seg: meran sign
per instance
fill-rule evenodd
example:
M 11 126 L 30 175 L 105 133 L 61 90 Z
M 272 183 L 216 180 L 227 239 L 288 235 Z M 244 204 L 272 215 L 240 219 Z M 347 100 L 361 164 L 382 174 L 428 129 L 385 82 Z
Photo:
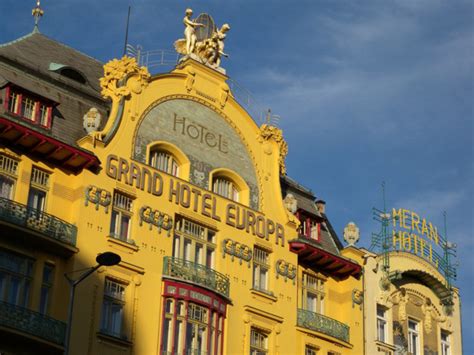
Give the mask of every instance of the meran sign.
M 107 156 L 106 170 L 106 174 L 113 179 L 154 195 L 159 196 L 165 195 L 170 203 L 174 203 L 184 208 L 189 209 L 206 217 L 218 221 L 225 221 L 226 224 L 237 229 L 266 240 L 274 238 L 277 245 L 284 246 L 284 229 L 282 225 L 271 220 L 262 215 L 239 204 L 231 202 L 226 202 L 225 211 L 225 216 L 221 216 L 217 213 L 218 209 L 218 199 L 213 194 L 202 190 L 181 180 L 170 178 L 168 186 L 164 186 L 164 181 L 160 171 L 151 167 L 145 167 L 138 163 L 121 158 L 114 155 Z
M 399 209 L 392 209 L 392 243 L 393 249 L 411 253 L 421 257 L 431 262 L 438 268 L 441 261 L 441 256 L 435 250 L 442 250 L 440 243 L 441 239 L 436 228 L 433 224 L 412 211 L 401 208 Z

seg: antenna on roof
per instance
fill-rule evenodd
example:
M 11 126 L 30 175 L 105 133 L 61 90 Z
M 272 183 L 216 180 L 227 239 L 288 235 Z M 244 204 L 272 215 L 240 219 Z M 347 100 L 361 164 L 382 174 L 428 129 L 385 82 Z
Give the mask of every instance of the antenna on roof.
M 32 9 L 32 15 L 35 19 L 35 24 L 34 28 L 33 33 L 39 33 L 39 26 L 38 26 L 40 18 L 43 16 L 44 12 L 41 8 L 40 5 L 40 0 L 37 0 L 36 5 L 36 7 Z
M 125 56 L 127 52 L 128 39 L 129 29 L 129 23 L 131 10 L 131 6 L 129 6 L 128 9 L 128 13 L 126 25 L 125 39 L 124 46 L 123 55 Z

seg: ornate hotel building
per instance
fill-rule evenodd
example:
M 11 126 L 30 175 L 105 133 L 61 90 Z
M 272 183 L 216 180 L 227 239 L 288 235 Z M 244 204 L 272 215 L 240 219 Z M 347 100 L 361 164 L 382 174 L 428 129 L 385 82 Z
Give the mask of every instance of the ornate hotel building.
M 259 126 L 235 98 L 217 54 L 227 27 L 223 26 L 206 39 L 198 32 L 202 52 L 184 55 L 172 71 L 153 75 L 129 56 L 104 64 L 42 34 L 38 30 L 0 47 L 0 354 L 97 354 L 288 354 L 325 355 L 394 353 L 399 335 L 391 325 L 417 319 L 420 339 L 423 330 L 432 329 L 423 344 L 439 354 L 458 354 L 460 331 L 455 339 L 450 334 L 459 330 L 459 311 L 456 297 L 453 319 L 444 321 L 436 302 L 438 284 L 425 275 L 432 273 L 425 265 L 403 269 L 404 280 L 384 293 L 377 288 L 381 274 L 375 266 L 379 256 L 351 246 L 344 248 L 326 215 L 325 202 L 286 175 L 285 160 L 288 149 L 281 130 L 267 122 Z M 72 306 L 71 284 L 96 265 L 96 257 L 107 251 L 121 256 L 118 265 L 100 267 L 76 286 L 71 319 L 67 309 Z M 393 302 L 402 286 L 409 297 L 405 318 L 399 316 L 402 302 Z M 379 308 L 384 311 L 387 338 L 377 338 Z M 428 326 L 415 300 L 439 317 Z M 445 333 L 451 341 L 451 353 L 438 350 Z M 428 294 L 432 302 L 428 307 L 424 296 Z

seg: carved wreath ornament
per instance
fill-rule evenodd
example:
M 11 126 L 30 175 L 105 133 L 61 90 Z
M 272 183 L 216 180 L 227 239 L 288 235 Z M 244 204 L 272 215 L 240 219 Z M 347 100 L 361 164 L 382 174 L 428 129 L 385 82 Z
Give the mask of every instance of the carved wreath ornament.
M 225 254 L 231 255 L 231 260 L 233 261 L 235 257 L 239 258 L 239 263 L 242 264 L 242 261 L 246 261 L 248 263 L 248 267 L 250 267 L 250 262 L 252 259 L 252 251 L 249 246 L 236 242 L 231 239 L 225 239 L 223 242 L 223 256 L 225 259 Z
M 267 124 L 263 124 L 260 128 L 259 140 L 260 142 L 267 141 L 272 139 L 278 144 L 280 152 L 279 160 L 280 174 L 285 176 L 286 172 L 285 159 L 288 152 L 288 146 L 285 140 L 284 141 L 282 130 L 276 127 Z
M 111 194 L 110 192 L 90 184 L 85 191 L 85 206 L 88 206 L 89 202 L 95 204 L 95 209 L 98 210 L 100 205 L 101 206 L 105 207 L 105 212 L 108 213 L 109 206 L 111 203 Z
M 279 274 L 280 275 L 284 277 L 285 282 L 289 279 L 293 280 L 293 284 L 295 284 L 296 274 L 296 270 L 297 270 L 296 266 L 290 263 L 289 263 L 282 259 L 279 259 L 276 263 L 276 270 L 277 276 L 276 274 L 277 279 Z
M 173 225 L 173 218 L 169 215 L 159 211 L 160 210 L 154 210 L 148 206 L 144 206 L 139 210 L 140 222 L 140 226 L 142 226 L 144 222 L 149 224 L 150 231 L 154 225 L 158 228 L 158 232 L 161 233 L 162 228 L 167 231 L 167 235 L 169 238 Z

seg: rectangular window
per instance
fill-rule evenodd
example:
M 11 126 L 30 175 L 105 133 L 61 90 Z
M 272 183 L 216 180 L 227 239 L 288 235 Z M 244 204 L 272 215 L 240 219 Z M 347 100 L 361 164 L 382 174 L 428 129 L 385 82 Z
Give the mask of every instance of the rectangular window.
M 35 120 L 35 101 L 30 98 L 26 96 L 23 96 L 22 101 L 22 113 L 23 117 L 29 120 L 34 122 Z
M 0 154 L 0 198 L 13 199 L 14 189 L 16 182 L 18 170 L 18 161 L 15 160 L 5 155 Z
M 28 307 L 29 303 L 30 291 L 32 279 L 34 260 L 8 251 L 0 250 L 0 301 L 23 307 Z
M 305 355 L 317 355 L 317 349 L 315 347 L 308 345 L 306 345 L 305 348 Z
M 212 268 L 214 267 L 216 232 L 211 229 L 180 216 L 177 216 L 176 220 L 175 233 L 173 247 L 173 256 L 177 258 L 196 263 Z
M 441 337 L 441 355 L 451 355 L 450 337 L 450 333 L 444 330 L 441 330 L 440 339 Z
M 161 339 L 161 354 L 184 354 L 188 355 L 209 354 L 220 354 L 219 344 L 222 324 L 222 317 L 216 312 L 212 312 L 209 308 L 190 302 L 168 298 L 169 299 L 165 299 L 164 316 Z
M 45 210 L 46 200 L 47 193 L 49 185 L 50 174 L 34 167 L 33 167 L 31 176 L 30 185 L 29 195 L 28 197 L 29 217 L 38 218 L 41 216 L 38 212 L 41 212 Z
M 269 262 L 269 252 L 263 249 L 258 247 L 254 247 L 253 260 L 253 288 L 260 291 L 268 292 L 268 275 L 270 267 Z
M 102 308 L 101 327 L 101 331 L 110 335 L 121 338 L 125 338 L 123 331 L 123 325 L 125 301 L 125 294 L 126 286 L 122 284 L 106 278 L 105 284 Z
M 45 264 L 43 268 L 42 286 L 41 288 L 40 301 L 39 312 L 43 314 L 47 314 L 49 310 L 50 299 L 51 295 L 51 291 L 53 283 L 54 273 L 54 266 L 49 264 Z
M 408 348 L 409 352 L 413 355 L 420 355 L 420 341 L 419 328 L 419 324 L 416 320 L 409 319 L 408 322 Z
M 377 340 L 378 340 L 385 343 L 387 342 L 387 326 L 386 311 L 384 307 L 379 305 L 377 305 Z
M 264 355 L 268 354 L 268 334 L 262 330 L 251 327 L 250 346 L 250 354 L 253 355 Z
M 39 113 L 38 111 L 39 119 L 39 124 L 42 126 L 48 127 L 50 126 L 50 122 L 51 112 L 52 108 L 41 103 L 39 105 Z
M 18 114 L 19 114 L 20 109 L 19 105 L 20 99 L 20 95 L 16 92 L 12 90 L 10 90 L 10 92 L 8 100 L 8 110 L 13 113 Z
M 133 199 L 116 191 L 114 192 L 113 203 L 110 232 L 111 236 L 117 239 L 124 241 L 129 242 L 131 238 L 131 225 L 132 213 Z
M 325 280 L 316 276 L 305 273 L 303 274 L 302 293 L 302 305 L 303 309 L 320 314 L 324 313 L 325 287 Z

